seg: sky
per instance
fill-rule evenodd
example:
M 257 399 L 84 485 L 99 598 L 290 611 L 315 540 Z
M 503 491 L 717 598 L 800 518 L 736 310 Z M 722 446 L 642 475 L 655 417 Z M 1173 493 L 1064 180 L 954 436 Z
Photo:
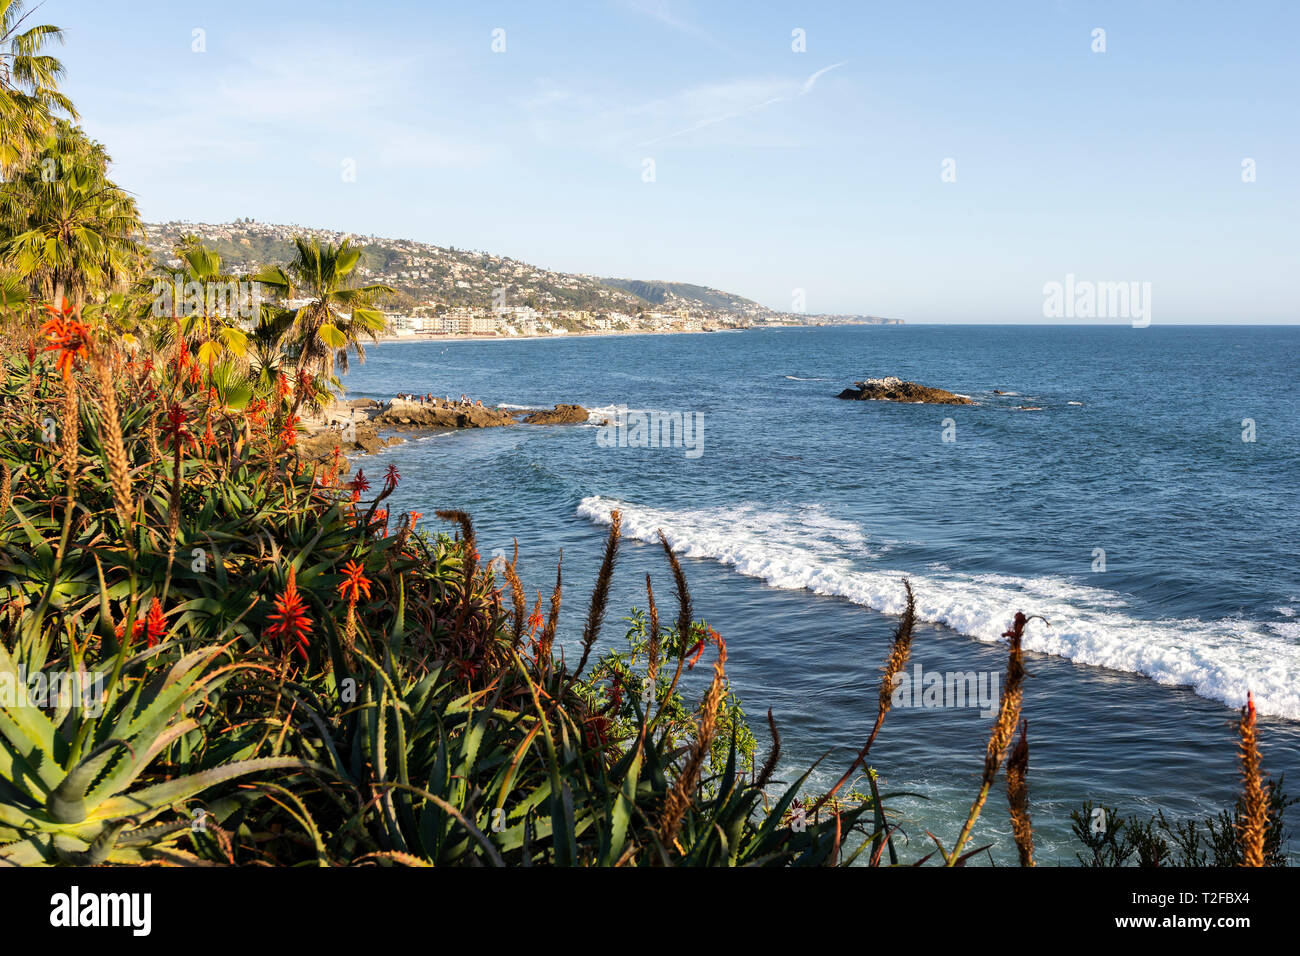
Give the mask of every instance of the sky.
M 881 315 L 916 322 L 1044 322 L 1049 283 L 1139 283 L 1153 324 L 1300 322 L 1300 4 L 1293 2 L 1075 2 L 743 2 L 692 0 L 579 0 L 541 3 L 359 0 L 129 0 L 45 0 L 38 17 L 65 29 L 65 85 L 89 133 L 109 148 L 117 181 L 136 195 L 144 219 L 222 222 L 244 217 L 485 250 L 565 272 L 698 283 L 740 294 L 777 310 Z

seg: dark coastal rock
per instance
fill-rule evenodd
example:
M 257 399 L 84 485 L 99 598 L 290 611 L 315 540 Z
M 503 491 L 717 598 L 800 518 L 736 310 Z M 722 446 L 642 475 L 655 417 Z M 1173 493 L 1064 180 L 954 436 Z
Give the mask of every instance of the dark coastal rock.
M 577 404 L 558 404 L 551 410 L 546 409 L 523 413 L 520 419 L 523 423 L 538 425 L 563 424 L 583 424 L 589 420 L 589 413 L 587 409 Z
M 309 461 L 323 461 L 332 457 L 336 445 L 340 450 L 342 464 L 346 467 L 348 456 L 356 454 L 366 455 L 373 454 L 386 447 L 403 442 L 402 438 L 395 436 L 385 438 L 380 436 L 374 426 L 366 422 L 356 422 L 349 433 L 335 428 L 324 428 L 299 436 L 296 447 L 300 457 Z
M 970 399 L 942 389 L 926 386 L 913 382 L 902 381 L 894 376 L 878 379 L 870 379 L 855 383 L 853 388 L 846 389 L 837 396 L 841 399 L 852 400 L 868 400 L 951 405 L 970 405 L 975 403 Z
M 479 406 L 448 406 L 429 403 L 424 404 L 395 398 L 388 406 L 369 419 L 371 423 L 381 428 L 420 429 L 499 427 L 514 423 L 514 417 L 507 411 Z

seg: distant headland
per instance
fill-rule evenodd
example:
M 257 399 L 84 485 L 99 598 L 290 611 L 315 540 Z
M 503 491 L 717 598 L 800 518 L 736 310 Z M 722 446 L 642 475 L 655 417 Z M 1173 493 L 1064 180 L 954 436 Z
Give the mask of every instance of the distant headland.
M 220 255 L 222 263 L 230 272 L 251 274 L 262 267 L 292 258 L 292 238 L 300 234 L 335 243 L 347 237 L 362 248 L 364 259 L 357 272 L 366 281 L 391 286 L 397 293 L 385 304 L 390 338 L 415 340 L 423 337 L 496 338 L 593 334 L 697 332 L 776 327 L 871 324 L 900 326 L 904 320 L 870 315 L 812 314 L 800 311 L 780 312 L 735 294 L 700 285 L 679 282 L 611 278 L 555 272 L 503 256 L 412 241 L 240 219 L 230 223 L 173 222 L 146 224 L 149 248 L 161 270 L 180 267 L 174 248 L 182 237 L 193 234 Z

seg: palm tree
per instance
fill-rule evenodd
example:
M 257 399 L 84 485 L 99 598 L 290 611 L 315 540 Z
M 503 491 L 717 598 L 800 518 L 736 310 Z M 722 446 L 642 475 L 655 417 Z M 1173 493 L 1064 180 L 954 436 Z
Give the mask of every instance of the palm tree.
M 362 251 L 345 238 L 339 245 L 321 243 L 317 238 L 295 237 L 296 256 L 287 266 L 267 269 L 254 276 L 254 280 L 277 290 L 288 299 L 306 298 L 308 303 L 296 309 L 283 309 L 264 317 L 264 322 L 286 325 L 287 336 L 298 348 L 298 368 L 334 380 L 335 369 L 346 373 L 349 366 L 349 349 L 355 351 L 359 360 L 364 362 L 363 335 L 373 340 L 388 326 L 385 317 L 375 306 L 381 298 L 396 293 L 393 288 L 380 284 L 353 286 L 353 275 L 361 260 Z
M 196 359 L 201 368 L 206 368 L 224 353 L 242 359 L 247 347 L 248 335 L 237 326 L 237 317 L 229 311 L 235 304 L 227 294 L 216 298 L 207 295 L 206 290 L 220 286 L 224 292 L 239 281 L 236 276 L 222 272 L 220 254 L 206 246 L 193 234 L 182 237 L 173 250 L 186 270 L 180 275 L 186 285 L 196 283 L 204 292 L 196 310 L 185 316 L 182 326 L 184 334 L 197 342 Z M 181 302 L 173 302 L 173 313 L 179 315 L 183 312 Z
M 79 304 L 90 294 L 121 288 L 143 268 L 146 254 L 136 239 L 144 234 L 134 199 L 107 178 L 108 156 L 102 147 L 65 121 L 57 122 L 55 133 L 46 139 L 41 155 L 29 164 L 0 193 L 0 261 L 27 281 L 38 294 L 56 301 L 66 295 Z
M 0 312 L 7 315 L 12 310 L 17 310 L 26 306 L 29 300 L 28 291 L 25 284 L 16 276 L 8 273 L 0 272 Z
M 75 119 L 77 115 L 70 101 L 58 91 L 57 84 L 65 71 L 60 61 L 41 52 L 48 41 L 63 42 L 62 30 L 50 25 L 27 25 L 26 21 L 35 10 L 24 12 L 25 0 L 0 0 L 0 174 L 8 175 L 11 170 L 29 160 L 51 128 L 55 117 L 61 113 Z

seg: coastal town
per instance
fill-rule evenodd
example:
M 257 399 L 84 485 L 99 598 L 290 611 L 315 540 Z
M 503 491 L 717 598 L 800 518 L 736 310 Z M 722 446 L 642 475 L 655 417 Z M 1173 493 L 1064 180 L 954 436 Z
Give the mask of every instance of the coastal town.
M 449 336 L 498 338 L 600 334 L 640 334 L 720 331 L 764 327 L 854 324 L 899 325 L 903 320 L 863 315 L 831 315 L 776 311 L 738 295 L 688 283 L 617 279 L 551 271 L 504 256 L 415 242 L 243 219 L 223 224 L 173 222 L 146 225 L 149 247 L 159 272 L 165 274 L 181 266 L 174 247 L 188 236 L 195 236 L 218 252 L 224 270 L 233 276 L 252 273 L 264 266 L 289 259 L 294 235 L 310 236 L 333 244 L 348 238 L 363 249 L 363 260 L 357 271 L 362 282 L 388 285 L 396 291 L 384 305 L 390 338 L 411 340 Z

